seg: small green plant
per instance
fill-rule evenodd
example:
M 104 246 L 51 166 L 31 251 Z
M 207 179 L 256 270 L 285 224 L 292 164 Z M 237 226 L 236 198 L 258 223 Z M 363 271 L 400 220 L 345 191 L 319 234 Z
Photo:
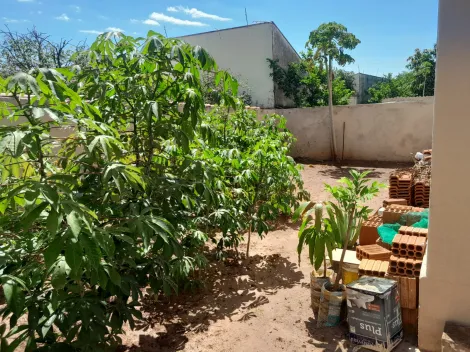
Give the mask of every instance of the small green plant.
M 297 249 L 299 263 L 304 244 L 308 245 L 309 249 L 309 255 L 310 263 L 314 266 L 315 270 L 319 270 L 323 262 L 324 269 L 323 276 L 325 277 L 327 272 L 326 267 L 326 258 L 325 253 L 327 252 L 331 262 L 332 258 L 332 250 L 336 247 L 335 238 L 331 235 L 331 231 L 327 231 L 327 223 L 323 217 L 323 203 L 318 203 L 314 205 L 311 201 L 302 203 L 296 211 L 293 218 L 295 222 L 303 213 L 301 226 L 299 232 L 299 241 Z M 313 211 L 315 214 L 313 225 L 311 222 L 313 220 L 311 215 Z M 304 210 L 311 208 L 306 212 Z
M 325 219 L 327 231 L 335 240 L 335 242 L 342 251 L 337 275 L 333 287 L 333 291 L 338 290 L 341 276 L 342 267 L 347 248 L 351 244 L 355 244 L 359 235 L 362 222 L 367 219 L 372 210 L 363 204 L 366 201 L 371 199 L 379 193 L 379 189 L 386 186 L 376 181 L 370 183 L 370 179 L 366 178 L 369 172 L 364 172 L 360 173 L 355 170 L 350 170 L 350 178 L 343 177 L 339 180 L 340 186 L 334 186 L 326 185 L 326 189 L 335 200 L 327 203 L 327 208 L 328 218 Z

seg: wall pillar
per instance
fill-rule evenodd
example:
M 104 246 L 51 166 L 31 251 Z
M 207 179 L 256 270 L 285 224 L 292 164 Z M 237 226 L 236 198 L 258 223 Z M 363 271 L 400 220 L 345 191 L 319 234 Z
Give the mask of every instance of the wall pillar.
M 470 325 L 470 133 L 470 109 L 468 103 L 470 99 L 470 0 L 440 0 L 439 5 L 438 38 L 433 135 L 432 179 L 430 207 L 430 225 L 427 252 L 420 282 L 419 341 L 419 347 L 424 350 L 435 351 L 440 350 L 440 341 L 445 321 L 455 321 Z

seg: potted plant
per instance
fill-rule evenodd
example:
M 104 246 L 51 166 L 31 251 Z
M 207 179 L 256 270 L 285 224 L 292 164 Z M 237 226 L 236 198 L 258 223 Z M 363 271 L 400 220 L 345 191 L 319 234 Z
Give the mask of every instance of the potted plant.
M 329 278 L 333 271 L 327 269 L 326 257 L 325 253 L 328 253 L 331 263 L 332 257 L 332 252 L 335 247 L 334 239 L 331 235 L 331 232 L 326 231 L 326 223 L 323 222 L 323 203 L 318 203 L 314 204 L 310 201 L 301 204 L 294 214 L 294 221 L 297 221 L 302 214 L 302 223 L 299 232 L 299 242 L 297 248 L 299 264 L 301 255 L 305 243 L 309 248 L 309 255 L 310 263 L 315 267 L 311 274 L 310 284 L 311 294 L 311 306 L 315 313 L 318 311 L 321 294 L 321 289 L 325 283 L 330 281 Z M 311 215 L 314 211 L 314 223 L 310 222 L 313 220 Z M 320 270 L 323 263 L 323 270 Z
M 355 243 L 359 234 L 362 221 L 366 219 L 372 210 L 362 203 L 374 197 L 384 185 L 366 178 L 369 172 L 360 173 L 355 170 L 350 170 L 350 178 L 342 177 L 339 182 L 341 185 L 335 186 L 326 185 L 326 189 L 333 199 L 333 200 L 326 203 L 326 208 L 328 217 L 323 220 L 323 232 L 321 237 L 329 244 L 326 247 L 331 260 L 333 247 L 342 248 L 337 274 L 334 283 L 326 282 L 322 288 L 321 301 L 319 309 L 318 326 L 334 326 L 339 323 L 341 307 L 346 297 L 344 288 L 340 283 L 344 259 L 348 246 Z M 316 241 L 305 242 L 306 235 L 301 238 L 307 227 L 303 222 L 299 232 L 299 246 L 303 246 L 304 242 L 309 245 L 309 253 L 313 253 L 313 258 L 316 255 L 321 256 L 320 249 L 322 242 L 321 240 L 316 252 L 315 250 L 317 246 Z M 301 208 L 300 213 L 305 212 Z M 304 215 L 308 217 L 309 212 Z

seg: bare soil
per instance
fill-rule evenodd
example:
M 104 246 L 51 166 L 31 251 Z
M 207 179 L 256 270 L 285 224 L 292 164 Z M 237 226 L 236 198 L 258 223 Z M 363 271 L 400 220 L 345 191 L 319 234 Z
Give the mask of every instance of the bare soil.
M 336 328 L 317 328 L 315 318 L 310 307 L 309 275 L 312 269 L 305 253 L 299 267 L 296 250 L 298 225 L 287 221 L 262 239 L 254 235 L 251 246 L 251 256 L 250 260 L 229 260 L 223 263 L 211 259 L 209 267 L 204 274 L 205 287 L 197 293 L 178 296 L 168 300 L 158 301 L 148 298 L 144 303 L 142 311 L 145 319 L 134 331 L 129 330 L 122 336 L 123 344 L 121 351 L 160 351 L 164 352 L 181 351 L 253 352 L 262 351 L 352 351 L 353 347 L 347 340 L 347 328 L 345 324 Z M 306 164 L 302 173 L 306 188 L 314 201 L 328 200 L 323 183 L 332 184 L 348 173 L 350 166 L 341 167 L 327 164 Z M 371 178 L 387 183 L 390 172 L 401 164 L 377 164 L 373 166 L 369 163 L 355 168 L 369 169 Z M 380 207 L 383 199 L 388 198 L 388 192 L 385 187 L 378 197 L 368 203 L 374 210 Z M 397 351 L 414 350 L 414 338 L 408 338 L 397 347 Z M 247 247 L 242 243 L 240 253 Z

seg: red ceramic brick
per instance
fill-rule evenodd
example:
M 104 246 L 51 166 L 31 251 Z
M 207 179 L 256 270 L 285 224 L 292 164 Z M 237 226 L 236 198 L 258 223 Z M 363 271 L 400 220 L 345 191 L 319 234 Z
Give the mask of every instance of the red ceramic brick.
M 422 265 L 422 260 L 416 259 L 414 262 L 414 269 L 416 270 L 420 270 Z
M 426 238 L 424 237 L 417 237 L 415 244 L 415 251 L 418 252 L 424 253 L 426 248 Z
M 420 237 L 414 236 L 409 236 L 407 244 L 407 247 L 408 251 L 414 251 L 415 249 L 415 244 L 417 240 Z
M 372 270 L 372 274 L 376 276 L 380 275 L 379 274 L 380 269 L 382 261 L 376 260 L 374 263 Z
M 405 250 L 407 249 L 408 241 L 410 236 L 408 235 L 402 235 L 400 241 L 399 240 L 400 245 L 400 249 L 405 249 Z
M 383 206 L 385 207 L 389 205 L 395 204 L 400 205 L 408 205 L 408 203 L 406 199 L 400 198 L 396 199 L 390 198 L 392 199 L 387 199 L 383 201 Z
M 398 248 L 401 246 L 399 245 L 401 240 L 402 235 L 401 234 L 397 234 L 397 236 L 396 234 L 392 241 L 392 249 L 394 248 Z
M 415 258 L 416 256 L 416 254 L 414 250 L 408 250 L 407 253 L 407 257 L 410 258 Z
M 409 269 L 413 269 L 414 267 L 414 259 L 411 259 L 409 258 L 405 260 L 405 268 Z
M 391 249 L 392 255 L 399 256 L 400 254 L 400 250 L 397 248 L 393 248 Z
M 406 258 L 399 257 L 398 260 L 398 267 L 401 268 L 405 268 L 406 264 Z

